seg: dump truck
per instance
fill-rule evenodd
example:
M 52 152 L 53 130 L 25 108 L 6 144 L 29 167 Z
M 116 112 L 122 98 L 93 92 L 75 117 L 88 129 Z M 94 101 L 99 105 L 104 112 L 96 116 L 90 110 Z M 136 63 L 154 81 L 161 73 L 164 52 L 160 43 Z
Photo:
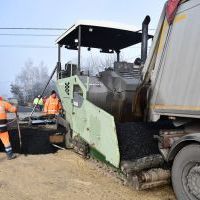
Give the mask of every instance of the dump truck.
M 63 114 L 57 118 L 57 127 L 65 139 L 66 148 L 72 148 L 78 153 L 86 157 L 93 156 L 119 170 L 126 177 L 127 183 L 137 189 L 145 189 L 169 183 L 171 177 L 173 188 L 177 198 L 181 200 L 193 200 L 200 199 L 200 94 L 199 89 L 200 81 L 199 77 L 200 73 L 199 67 L 200 63 L 200 41 L 199 37 L 200 31 L 200 0 L 168 0 L 164 6 L 154 37 L 148 33 L 150 17 L 146 16 L 142 24 L 142 30 L 135 29 L 131 26 L 101 21 L 80 21 L 73 25 L 56 40 L 58 47 L 58 59 L 56 67 L 57 75 L 57 87 L 63 108 Z M 81 67 L 81 52 L 82 48 L 98 49 L 103 53 L 116 53 L 116 59 L 112 67 L 108 66 L 96 75 L 87 74 Z M 120 52 L 124 49 L 141 43 L 141 57 L 131 62 L 126 62 L 120 59 Z M 61 48 L 77 51 L 78 64 L 69 62 L 63 65 L 61 61 Z M 148 40 L 152 40 L 151 48 L 148 53 Z

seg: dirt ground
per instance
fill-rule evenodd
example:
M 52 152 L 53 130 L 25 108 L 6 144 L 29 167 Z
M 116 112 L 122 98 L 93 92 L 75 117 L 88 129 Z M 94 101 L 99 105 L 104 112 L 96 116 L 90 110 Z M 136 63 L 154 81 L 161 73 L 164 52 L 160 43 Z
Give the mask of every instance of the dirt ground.
M 65 150 L 60 150 L 53 154 L 37 155 L 31 155 L 25 156 L 19 154 L 17 159 L 9 161 L 5 158 L 5 153 L 0 153 L 0 199 L 3 200 L 61 200 L 67 199 L 80 200 L 86 199 L 97 200 L 148 200 L 175 200 L 171 187 L 169 186 L 164 187 L 147 191 L 137 192 L 128 187 L 121 184 L 119 180 L 111 175 L 103 169 L 99 168 L 93 161 L 83 159 L 73 152 Z

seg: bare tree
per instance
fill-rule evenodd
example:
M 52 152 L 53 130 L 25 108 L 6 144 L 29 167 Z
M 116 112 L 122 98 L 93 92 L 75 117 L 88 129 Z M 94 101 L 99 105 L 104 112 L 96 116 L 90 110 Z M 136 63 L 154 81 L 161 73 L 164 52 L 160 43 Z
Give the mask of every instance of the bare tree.
M 24 96 L 21 88 L 19 88 L 21 87 L 15 84 L 11 84 L 11 93 L 13 94 L 14 98 L 16 98 L 17 99 L 19 104 L 22 105 L 24 105 Z
M 91 54 L 85 61 L 83 64 L 84 65 L 83 68 L 86 74 L 87 73 L 88 73 L 92 75 L 95 75 L 104 70 L 107 68 L 112 68 L 114 67 L 114 63 L 116 60 L 116 55 L 114 54 L 107 54 L 99 56 L 93 55 Z M 124 57 L 121 52 L 120 58 L 121 56 L 121 60 L 124 60 Z
M 38 66 L 35 66 L 33 62 L 30 60 L 28 60 L 25 64 L 18 76 L 16 78 L 15 83 L 11 85 L 11 91 L 15 96 L 17 91 L 12 89 L 15 89 L 14 86 L 20 88 L 20 95 L 21 93 L 23 94 L 23 98 L 25 102 L 32 102 L 34 98 L 40 94 L 41 94 L 42 91 L 46 83 L 49 78 L 48 70 L 42 61 Z M 46 91 L 45 95 L 49 95 L 50 91 L 53 89 L 55 89 L 55 81 L 51 81 Z
M 83 68 L 86 74 L 87 73 L 88 73 L 92 75 L 95 75 L 102 71 L 106 68 L 114 67 L 113 66 L 113 64 L 115 60 L 115 56 L 113 55 L 99 56 L 95 56 L 91 54 L 85 61 L 83 64 Z

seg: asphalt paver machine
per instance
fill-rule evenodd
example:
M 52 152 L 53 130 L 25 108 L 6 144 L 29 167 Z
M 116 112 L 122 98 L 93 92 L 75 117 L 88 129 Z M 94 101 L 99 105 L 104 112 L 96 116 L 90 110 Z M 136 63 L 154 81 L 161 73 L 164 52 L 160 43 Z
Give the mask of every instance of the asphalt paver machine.
M 130 26 L 107 22 L 87 21 L 80 21 L 75 24 L 57 39 L 58 49 L 57 76 L 57 86 L 64 111 L 62 116 L 58 118 L 58 128 L 64 132 L 66 146 L 87 157 L 92 155 L 120 170 L 125 176 L 129 184 L 138 189 L 144 189 L 154 187 L 168 183 L 172 173 L 172 182 L 177 198 L 182 200 L 187 199 L 200 199 L 200 129 L 199 125 L 200 111 L 199 75 L 200 51 L 200 41 L 199 37 L 200 29 L 199 19 L 200 15 L 200 0 L 178 1 L 169 0 L 165 5 L 154 37 L 148 34 L 149 16 L 144 19 L 141 30 L 134 29 Z M 81 66 L 81 48 L 98 49 L 103 53 L 116 53 L 116 59 L 112 66 L 94 76 L 84 72 Z M 129 63 L 119 59 L 121 50 L 141 43 L 141 57 Z M 61 63 L 61 48 L 78 51 L 78 64 L 65 63 L 64 67 Z M 147 52 L 149 39 L 153 39 L 150 51 Z

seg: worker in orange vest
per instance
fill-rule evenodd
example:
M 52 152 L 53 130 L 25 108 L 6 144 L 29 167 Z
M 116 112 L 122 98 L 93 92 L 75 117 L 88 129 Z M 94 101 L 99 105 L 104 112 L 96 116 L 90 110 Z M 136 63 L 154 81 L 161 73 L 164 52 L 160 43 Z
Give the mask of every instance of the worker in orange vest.
M 13 153 L 11 145 L 9 138 L 9 136 L 7 128 L 7 112 L 10 112 L 17 113 L 17 108 L 13 106 L 9 103 L 5 101 L 4 101 L 2 97 L 0 97 L 0 138 L 5 148 L 6 153 L 9 160 L 16 158 L 16 157 Z
M 44 112 L 49 115 L 55 115 L 59 114 L 62 108 L 60 101 L 57 96 L 56 92 L 53 90 L 51 93 L 50 97 L 46 100 L 44 107 Z

